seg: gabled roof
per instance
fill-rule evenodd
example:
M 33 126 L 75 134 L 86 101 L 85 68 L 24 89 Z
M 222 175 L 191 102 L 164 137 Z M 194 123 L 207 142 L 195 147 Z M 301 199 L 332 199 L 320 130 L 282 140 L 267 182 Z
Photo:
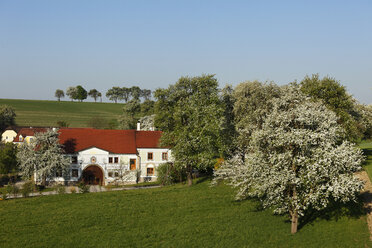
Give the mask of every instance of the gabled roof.
M 30 127 L 28 128 L 22 128 L 18 131 L 17 135 L 13 141 L 14 142 L 20 142 L 19 137 L 21 134 L 23 138 L 24 138 L 28 136 L 33 136 L 38 132 L 44 132 L 48 129 L 46 128 L 36 128 Z
M 95 147 L 117 154 L 137 154 L 135 139 L 135 130 L 106 130 L 87 128 L 62 128 L 58 130 L 60 134 L 59 136 L 60 142 L 63 146 L 66 153 L 70 154 L 93 147 Z

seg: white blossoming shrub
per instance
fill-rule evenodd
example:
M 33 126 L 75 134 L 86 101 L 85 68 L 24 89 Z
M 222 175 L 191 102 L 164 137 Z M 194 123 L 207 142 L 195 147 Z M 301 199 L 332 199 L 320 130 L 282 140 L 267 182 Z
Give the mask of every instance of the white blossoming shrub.
M 47 177 L 52 175 L 58 169 L 67 170 L 70 164 L 70 160 L 64 156 L 62 147 L 59 143 L 58 138 L 59 134 L 58 134 L 57 130 L 48 130 L 45 132 L 35 133 L 35 138 L 28 145 L 25 141 L 19 148 L 17 154 L 17 160 L 19 164 L 22 175 L 26 178 L 30 178 L 35 173 L 37 174 L 37 178 L 41 178 L 44 185 Z
M 305 210 L 311 207 L 319 210 L 325 208 L 332 199 L 345 202 L 355 199 L 356 194 L 363 188 L 363 182 L 354 177 L 353 173 L 361 169 L 361 163 L 363 159 L 361 151 L 348 142 L 341 142 L 343 131 L 337 121 L 336 115 L 322 104 L 311 100 L 302 94 L 296 85 L 283 87 L 283 95 L 279 98 L 273 100 L 273 110 L 266 118 L 261 129 L 257 129 L 252 133 L 247 150 L 235 155 L 231 160 L 225 162 L 221 168 L 215 172 L 215 180 L 226 179 L 230 184 L 238 189 L 236 199 L 243 199 L 249 197 L 258 197 L 261 201 L 264 208 L 273 207 L 275 213 L 289 213 L 292 219 L 292 233 L 297 231 L 298 217 L 303 215 Z

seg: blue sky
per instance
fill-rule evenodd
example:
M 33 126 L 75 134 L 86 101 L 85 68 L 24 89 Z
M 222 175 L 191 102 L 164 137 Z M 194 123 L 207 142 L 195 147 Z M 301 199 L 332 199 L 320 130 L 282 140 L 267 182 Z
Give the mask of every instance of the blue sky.
M 247 80 L 271 80 L 281 85 L 296 80 L 301 81 L 306 74 L 318 73 L 322 76 L 328 75 L 337 79 L 362 103 L 372 104 L 372 1 L 366 1 L 160 1 L 96 1 L 92 0 L 82 1 L 0 0 L 0 98 L 53 99 L 56 88 L 64 89 L 80 84 L 88 90 L 94 88 L 104 92 L 113 86 L 138 86 L 151 89 L 163 88 L 176 82 L 179 77 L 215 73 L 221 87 L 228 83 L 234 85 Z

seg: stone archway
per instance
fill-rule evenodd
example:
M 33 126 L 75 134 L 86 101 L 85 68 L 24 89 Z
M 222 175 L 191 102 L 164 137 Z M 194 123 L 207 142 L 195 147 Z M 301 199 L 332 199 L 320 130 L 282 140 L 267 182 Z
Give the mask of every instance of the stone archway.
M 102 168 L 96 165 L 88 165 L 83 171 L 82 175 L 82 179 L 85 184 L 92 185 L 104 185 L 104 174 Z

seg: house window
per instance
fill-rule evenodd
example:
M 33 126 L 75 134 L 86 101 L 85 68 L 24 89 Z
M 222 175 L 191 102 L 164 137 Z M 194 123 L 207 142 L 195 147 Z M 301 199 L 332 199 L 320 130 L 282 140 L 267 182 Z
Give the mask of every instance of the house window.
M 113 177 L 113 172 L 111 171 L 108 172 L 108 177 Z
M 162 160 L 168 160 L 168 153 L 167 152 L 163 152 L 162 155 Z
M 72 177 L 78 177 L 78 169 L 72 169 L 71 174 Z
M 154 174 L 154 168 L 147 168 L 147 176 L 153 176 Z
M 62 177 L 62 169 L 57 169 L 56 173 L 56 177 Z
M 78 163 L 78 159 L 77 156 L 72 156 L 71 158 L 72 164 L 77 164 Z
M 136 159 L 130 159 L 130 170 L 136 170 Z
M 119 176 L 119 172 L 116 171 L 114 174 L 117 179 Z
M 109 163 L 117 163 L 115 164 L 119 163 L 119 157 L 109 157 Z
M 149 160 L 153 160 L 153 153 L 152 152 L 148 152 L 147 156 L 148 154 L 147 159 Z

